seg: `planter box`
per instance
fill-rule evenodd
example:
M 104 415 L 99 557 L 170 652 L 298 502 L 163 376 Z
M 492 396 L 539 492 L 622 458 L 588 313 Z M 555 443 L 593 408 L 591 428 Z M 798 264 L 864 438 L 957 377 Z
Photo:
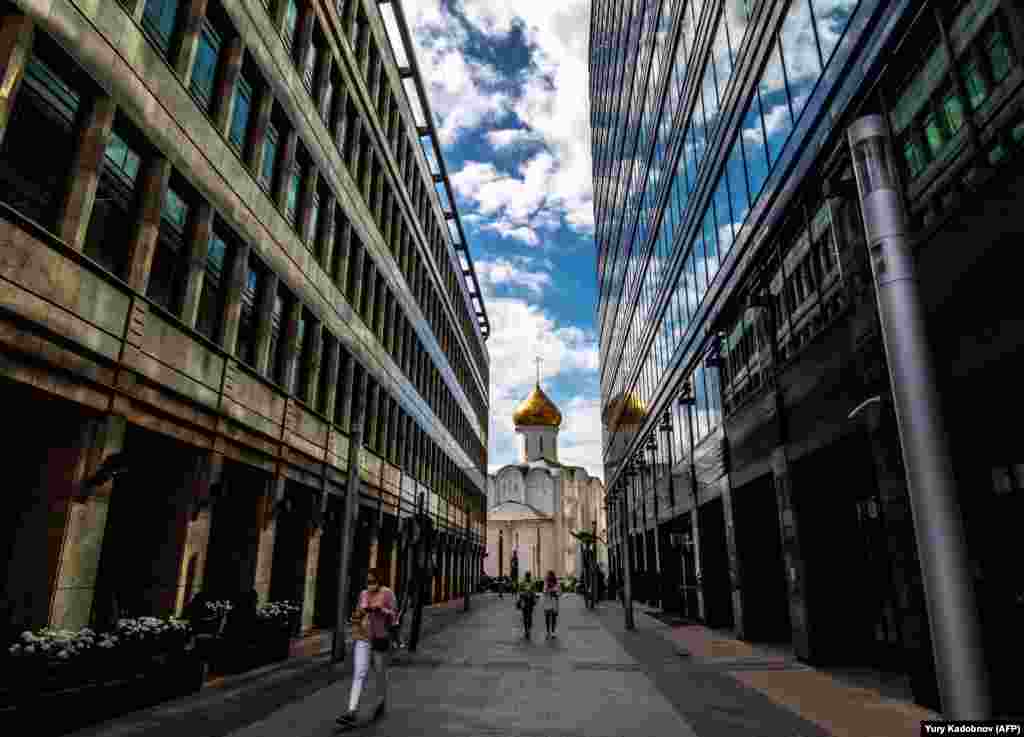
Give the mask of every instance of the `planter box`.
M 0 694 L 0 732 L 11 734 L 22 733 L 18 726 L 32 724 L 32 734 L 47 737 L 60 735 L 174 698 L 198 691 L 202 684 L 201 661 L 189 652 L 140 661 L 114 678 L 111 674 L 113 668 L 93 672 L 93 681 L 80 681 L 73 685 L 69 682 L 74 676 L 70 670 L 65 674 L 59 671 L 46 678 L 35 680 L 28 679 L 20 686 Z

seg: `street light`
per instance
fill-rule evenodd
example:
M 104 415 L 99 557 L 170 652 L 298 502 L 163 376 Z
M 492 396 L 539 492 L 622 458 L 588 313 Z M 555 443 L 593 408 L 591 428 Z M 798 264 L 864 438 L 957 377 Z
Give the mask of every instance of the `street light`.
M 953 720 L 986 720 L 991 708 L 976 602 L 954 474 L 926 331 L 926 317 L 920 296 L 912 240 L 901 198 L 886 120 L 880 115 L 869 115 L 854 121 L 848 132 L 876 292 L 880 322 L 890 378 L 935 651 L 935 661 L 944 715 Z
M 628 525 L 629 509 L 629 490 L 630 482 L 635 473 L 630 463 L 623 472 L 624 482 L 619 484 L 622 504 L 621 525 L 623 545 L 623 558 L 625 626 L 627 630 L 635 630 L 632 596 L 632 562 L 633 558 L 631 538 Z

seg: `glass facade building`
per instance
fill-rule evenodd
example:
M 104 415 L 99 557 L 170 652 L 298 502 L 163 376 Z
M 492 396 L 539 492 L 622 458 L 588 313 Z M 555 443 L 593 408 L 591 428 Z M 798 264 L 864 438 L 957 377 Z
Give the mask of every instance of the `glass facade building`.
M 890 391 L 876 327 L 875 300 L 844 131 L 858 114 L 884 113 L 896 145 L 907 208 L 924 245 L 933 320 L 954 296 L 970 304 L 968 287 L 955 291 L 956 274 L 982 268 L 940 254 L 940 242 L 958 229 L 949 223 L 966 204 L 988 176 L 1006 176 L 1021 147 L 1018 85 L 1022 13 L 1013 3 L 990 0 L 926 3 L 843 0 L 628 0 L 594 0 L 591 17 L 590 82 L 604 457 L 616 564 L 633 568 L 636 595 L 759 639 L 788 640 L 799 656 L 812 661 L 846 658 L 827 629 L 829 576 L 857 570 L 850 560 L 825 573 L 814 560 L 829 542 L 816 528 L 827 515 L 809 489 L 833 484 L 828 463 L 852 463 L 846 522 L 864 557 L 899 557 L 894 571 L 872 564 L 889 583 L 878 610 L 859 614 L 871 621 L 864 641 L 890 644 L 912 654 L 915 695 L 926 703 L 932 679 L 924 623 L 911 529 L 891 527 L 909 514 L 904 500 L 886 499 L 885 478 L 903 484 L 878 446 L 900 441 L 864 432 L 845 416 L 865 398 Z M 971 552 L 992 581 L 1002 575 L 997 553 L 983 553 L 979 543 Z M 892 509 L 888 532 L 870 531 L 871 505 Z M 998 516 L 995 501 L 967 522 L 976 531 Z M 880 542 L 886 535 L 903 540 L 897 553 Z M 963 449 L 965 476 L 979 472 Z M 959 379 L 953 368 L 945 380 L 950 391 Z M 955 334 L 942 333 L 955 354 Z

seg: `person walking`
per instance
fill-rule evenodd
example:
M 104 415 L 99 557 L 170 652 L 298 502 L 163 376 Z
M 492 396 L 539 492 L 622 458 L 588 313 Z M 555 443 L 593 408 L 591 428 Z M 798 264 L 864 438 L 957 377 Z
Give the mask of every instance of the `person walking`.
M 559 608 L 558 607 L 560 592 L 560 588 L 558 580 L 553 570 L 549 570 L 544 582 L 543 595 L 543 607 L 545 619 L 546 631 L 546 639 L 551 639 L 555 637 L 555 633 Z
M 523 582 L 520 584 L 516 603 L 516 607 L 522 611 L 524 634 L 525 638 L 530 638 L 531 634 L 533 619 L 533 613 L 536 603 L 537 598 L 534 583 L 531 577 L 531 573 L 528 570 L 525 574 Z
M 372 658 L 377 686 L 380 692 L 380 696 L 375 716 L 386 708 L 388 678 L 387 671 L 387 661 L 391 643 L 390 628 L 396 619 L 396 603 L 394 593 L 388 588 L 379 584 L 381 577 L 373 570 L 367 575 L 367 588 L 360 593 L 357 606 L 351 618 L 352 628 L 354 676 L 350 694 L 348 711 L 336 720 L 341 727 L 351 727 L 357 725 L 357 712 L 360 698 Z

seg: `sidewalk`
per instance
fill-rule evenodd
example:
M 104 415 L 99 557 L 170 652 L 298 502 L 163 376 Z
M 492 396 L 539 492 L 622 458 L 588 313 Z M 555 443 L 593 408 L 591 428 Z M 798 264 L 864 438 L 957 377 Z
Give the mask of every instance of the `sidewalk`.
M 699 625 L 669 626 L 646 614 L 655 610 L 639 605 L 636 609 L 637 632 L 652 632 L 671 643 L 680 656 L 698 668 L 726 675 L 737 683 L 756 692 L 836 737 L 894 737 L 919 733 L 921 721 L 941 718 L 938 714 L 914 704 L 903 681 L 867 670 L 827 671 L 805 665 L 786 652 L 737 640 L 728 634 Z M 617 605 L 607 607 L 612 615 L 623 619 L 622 607 Z
M 266 717 L 294 702 L 302 700 L 334 684 L 347 686 L 351 681 L 351 660 L 332 667 L 330 656 L 333 631 L 319 631 L 293 642 L 289 660 L 234 675 L 210 680 L 198 693 L 126 715 L 70 734 L 74 737 L 120 737 L 124 735 L 145 735 L 149 737 L 220 737 Z M 458 620 L 462 607 L 462 598 L 424 608 L 420 647 Z M 470 606 L 475 609 L 482 597 L 473 596 Z

